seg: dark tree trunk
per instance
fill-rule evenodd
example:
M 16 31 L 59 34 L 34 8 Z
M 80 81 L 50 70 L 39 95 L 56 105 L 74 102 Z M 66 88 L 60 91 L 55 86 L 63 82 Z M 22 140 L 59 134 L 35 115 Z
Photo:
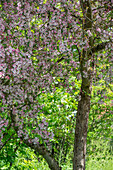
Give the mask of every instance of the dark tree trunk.
M 75 137 L 74 146 L 74 155 L 73 166 L 73 170 L 85 170 L 85 164 L 86 146 L 87 133 L 88 125 L 88 120 L 90 109 L 91 90 L 92 84 L 93 74 L 94 70 L 93 55 L 92 50 L 90 51 L 86 50 L 83 48 L 81 53 L 80 56 L 80 69 L 82 80 L 80 96 L 80 99 L 78 103 L 78 107 L 76 121 Z M 88 0 L 82 1 L 84 0 L 80 0 L 82 10 L 84 19 L 83 22 L 82 26 L 83 30 L 83 41 L 85 41 L 85 35 L 88 29 L 89 30 L 91 31 L 92 27 L 92 14 L 90 1 Z M 92 41 L 92 37 L 90 37 L 89 40 L 89 46 L 92 47 L 93 47 Z
M 91 90 L 93 76 L 93 71 L 87 73 L 91 75 L 92 75 L 88 80 L 88 78 L 84 79 L 82 76 L 82 82 L 80 96 L 80 101 L 78 103 L 78 108 L 76 120 L 76 128 L 75 133 L 74 150 L 74 155 L 73 170 L 85 170 L 85 163 L 86 147 L 87 132 L 88 126 L 88 120 L 90 109 Z M 88 82 L 89 82 L 89 84 L 85 83 Z
M 90 108 L 90 96 L 86 94 L 83 92 L 81 92 L 81 99 L 78 104 L 78 108 L 76 122 L 75 138 L 74 145 L 74 160 L 73 164 L 74 170 L 85 170 L 85 163 L 86 147 L 87 132 L 88 124 L 88 120 Z M 87 88 L 89 88 L 88 86 Z

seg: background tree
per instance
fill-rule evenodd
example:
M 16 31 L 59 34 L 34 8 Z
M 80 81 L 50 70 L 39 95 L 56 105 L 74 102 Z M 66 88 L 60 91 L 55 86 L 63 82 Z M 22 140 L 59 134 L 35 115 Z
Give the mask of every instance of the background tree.
M 74 148 L 74 156 L 73 169 L 85 169 L 86 141 L 87 136 L 88 120 L 90 108 L 91 92 L 94 71 L 98 57 L 97 53 L 104 49 L 106 57 L 108 57 L 111 63 L 112 51 L 112 7 L 109 1 L 95 1 L 86 0 L 76 1 L 60 0 L 46 1 L 40 0 L 35 2 L 31 0 L 27 1 L 13 1 L 10 3 L 5 2 L 1 4 L 1 16 L 0 20 L 1 26 L 1 43 L 0 47 L 1 51 L 0 62 L 1 77 L 0 82 L 0 91 L 2 103 L 1 110 L 1 144 L 3 147 L 2 140 L 9 129 L 13 128 L 12 135 L 15 130 L 18 139 L 24 142 L 28 146 L 33 149 L 45 158 L 51 170 L 61 169 L 61 168 L 56 160 L 52 157 L 50 141 L 53 137 L 53 134 L 44 117 L 37 113 L 43 112 L 43 106 L 38 101 L 38 97 L 42 93 L 55 91 L 56 87 L 64 87 L 71 94 L 73 93 L 72 89 L 69 87 L 70 79 L 75 72 L 76 68 L 80 70 L 82 82 L 78 102 L 78 106 L 76 118 L 75 143 Z M 73 82 L 73 87 L 75 83 Z

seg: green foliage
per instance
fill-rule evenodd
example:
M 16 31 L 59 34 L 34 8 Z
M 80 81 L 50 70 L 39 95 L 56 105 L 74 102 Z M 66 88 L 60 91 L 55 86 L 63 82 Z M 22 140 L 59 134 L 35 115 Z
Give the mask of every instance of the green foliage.
M 47 164 L 45 162 L 43 158 L 39 156 L 39 159 L 36 155 L 31 149 L 26 147 L 27 146 L 22 145 L 21 148 L 20 146 L 16 153 L 16 159 L 15 157 L 14 161 L 10 160 L 14 163 L 13 164 L 11 168 L 11 170 L 16 170 L 14 169 L 21 170 L 25 170 L 23 169 L 30 170 L 34 170 L 32 169 L 36 170 L 39 169 L 37 170 L 45 169 L 43 170 L 49 169 Z M 9 163 L 5 164 L 4 165 L 3 160 L 0 164 L 0 168 L 3 169 L 9 169 L 10 165 Z
M 86 160 L 86 170 L 112 170 L 113 168 L 113 163 L 112 165 L 113 157 L 113 152 L 109 152 L 110 148 L 110 141 L 106 141 L 102 139 L 98 140 L 92 140 L 90 144 L 89 143 L 87 148 L 88 148 Z M 44 159 L 40 156 L 36 156 L 36 154 L 30 149 L 22 145 L 18 150 L 16 153 L 16 158 L 14 162 L 13 160 L 13 166 L 12 164 L 11 170 L 16 170 L 14 169 L 21 170 L 25 169 L 28 170 L 33 170 L 31 169 L 38 170 L 36 169 L 40 170 L 44 169 L 45 170 L 49 170 L 49 168 L 47 164 Z M 72 144 L 69 152 L 66 157 L 66 162 L 61 165 L 63 170 L 68 170 L 66 169 L 72 170 L 72 161 L 73 147 Z M 1 169 L 8 169 L 9 165 L 7 162 L 7 165 L 1 166 Z M 2 165 L 2 161 L 1 160 L 0 165 Z
M 57 159 L 60 157 L 60 161 L 62 161 L 63 158 L 64 160 L 64 155 L 67 154 L 68 151 L 71 145 L 73 144 L 74 134 L 75 119 L 77 107 L 77 100 L 73 97 L 72 97 L 62 88 L 56 88 L 56 90 L 53 95 L 53 93 L 42 93 L 38 101 L 39 101 L 44 104 L 44 108 L 43 106 L 42 111 L 44 113 L 39 113 L 43 116 L 46 117 L 47 122 L 48 120 L 49 125 L 48 127 L 53 131 L 54 135 L 54 137 L 52 141 L 52 146 Z M 77 91 L 78 92 L 79 92 L 78 88 Z M 59 81 L 58 79 L 57 81 Z

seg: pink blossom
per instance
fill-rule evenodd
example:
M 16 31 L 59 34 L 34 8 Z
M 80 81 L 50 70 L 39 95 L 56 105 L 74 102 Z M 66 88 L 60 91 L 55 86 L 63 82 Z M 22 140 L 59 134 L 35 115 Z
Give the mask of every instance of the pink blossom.
M 10 79 L 9 76 L 4 77 L 7 79 Z
M 99 32 L 101 32 L 101 29 L 99 28 L 95 29 Z

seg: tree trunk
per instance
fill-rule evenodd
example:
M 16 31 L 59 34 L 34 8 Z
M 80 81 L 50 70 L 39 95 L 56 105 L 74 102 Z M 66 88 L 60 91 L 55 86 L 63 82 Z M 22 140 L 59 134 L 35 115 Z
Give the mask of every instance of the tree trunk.
M 85 164 L 86 146 L 87 133 L 88 125 L 88 120 L 90 109 L 90 105 L 91 93 L 92 83 L 94 72 L 94 59 L 93 53 L 100 51 L 105 48 L 108 43 L 109 45 L 109 41 L 100 43 L 99 44 L 92 47 L 91 47 L 90 51 L 85 51 L 84 49 L 82 53 L 81 51 L 80 62 L 80 69 L 82 80 L 80 96 L 80 99 L 78 103 L 78 107 L 76 121 L 75 135 L 74 148 L 74 153 L 73 166 L 73 170 L 85 170 Z
M 78 108 L 76 122 L 75 138 L 74 145 L 74 155 L 73 170 L 85 170 L 85 163 L 86 147 L 87 132 L 88 124 L 88 120 L 90 108 L 90 95 L 88 95 L 83 92 L 81 92 L 81 99 L 78 104 Z M 88 89 L 91 87 L 87 87 Z
M 75 137 L 74 146 L 74 155 L 73 170 L 85 170 L 85 164 L 86 146 L 87 133 L 88 125 L 88 120 L 90 109 L 91 90 L 92 85 L 93 75 L 94 69 L 89 66 L 90 67 L 85 67 L 83 66 L 87 64 L 84 59 L 83 59 L 81 63 L 81 70 L 82 80 L 80 96 L 80 101 L 78 103 L 78 107 L 76 121 Z M 87 57 L 85 53 L 84 54 L 84 58 L 86 58 Z M 85 78 L 84 72 L 86 74 L 87 74 L 85 79 L 84 76 Z
M 80 69 L 82 80 L 80 96 L 80 99 L 78 103 L 78 107 L 76 121 L 75 135 L 74 148 L 74 149 L 73 170 L 85 170 L 85 164 L 86 146 L 87 133 L 88 125 L 88 120 L 90 109 L 91 90 L 93 77 L 94 69 L 94 63 L 92 50 L 88 50 L 91 49 L 93 46 L 92 36 L 88 37 L 87 34 L 88 29 L 91 33 L 92 25 L 92 14 L 90 0 L 80 0 L 82 10 L 83 14 L 83 22 L 82 26 L 83 30 L 83 43 L 86 39 L 86 35 L 89 41 L 89 47 L 91 48 L 84 49 L 84 46 L 80 55 Z

